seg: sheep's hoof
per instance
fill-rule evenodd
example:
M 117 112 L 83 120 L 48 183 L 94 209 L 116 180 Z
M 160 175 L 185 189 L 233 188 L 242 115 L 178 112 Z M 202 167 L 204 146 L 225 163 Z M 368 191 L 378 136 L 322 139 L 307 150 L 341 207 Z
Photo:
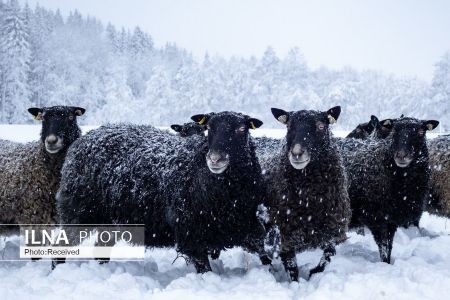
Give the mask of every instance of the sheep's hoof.
M 194 262 L 194 263 L 197 273 L 205 273 L 211 271 L 212 271 L 211 267 L 208 260 L 208 262 L 202 262 L 196 261 L 198 262 Z

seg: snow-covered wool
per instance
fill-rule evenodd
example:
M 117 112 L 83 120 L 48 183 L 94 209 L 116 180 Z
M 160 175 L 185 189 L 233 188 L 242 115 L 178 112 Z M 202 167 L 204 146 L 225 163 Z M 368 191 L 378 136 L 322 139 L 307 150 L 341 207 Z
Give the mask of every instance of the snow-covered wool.
M 380 127 L 380 123 L 377 117 L 373 115 L 372 114 L 370 121 L 368 122 L 359 124 L 357 127 L 346 136 L 348 138 L 365 139 L 373 135 L 373 133 L 377 131 Z
M 0 139 L 0 149 L 6 149 L 6 147 L 10 147 L 15 145 L 19 143 L 7 140 L 1 139 Z
M 268 159 L 273 156 L 274 153 L 279 151 L 281 149 L 282 145 L 282 140 L 276 138 L 272 138 L 264 136 L 262 137 L 255 137 L 253 140 L 256 148 L 256 152 L 257 156 L 260 160 L 264 157 Z
M 450 135 L 445 136 L 441 136 L 428 141 L 429 156 L 431 173 L 431 190 L 430 194 L 431 196 L 426 210 L 431 213 L 447 217 L 450 217 Z
M 442 136 L 434 139 L 428 140 L 427 145 L 428 145 L 431 174 L 431 189 L 426 202 L 426 210 L 430 213 L 448 217 L 450 217 L 450 168 L 449 164 L 450 156 L 449 136 Z M 384 139 L 388 137 L 392 131 L 393 125 L 398 119 L 387 119 L 380 122 L 380 125 L 376 128 L 375 132 L 372 136 L 378 139 Z M 370 136 L 364 136 L 362 139 L 368 138 Z M 400 119 L 405 116 L 401 115 Z
M 260 157 L 261 166 L 265 173 L 268 193 L 266 202 L 273 225 L 278 226 L 281 236 L 281 246 L 279 254 L 287 272 L 292 280 L 298 280 L 298 270 L 295 257 L 296 252 L 319 247 L 324 250 L 324 254 L 319 265 L 310 271 L 310 275 L 322 271 L 335 253 L 335 245 L 345 240 L 351 214 L 345 173 L 338 149 L 332 137 L 329 125 L 335 123 L 340 113 L 340 107 L 335 107 L 325 112 L 304 110 L 289 113 L 279 109 L 271 109 L 276 119 L 287 126 L 287 134 L 279 150 L 270 157 L 264 155 Z
M 205 133 L 206 127 L 205 125 L 201 125 L 195 122 L 187 122 L 189 123 L 185 123 L 182 125 L 174 124 L 170 126 L 172 130 L 173 130 L 179 134 L 180 136 L 185 137 L 193 135 L 201 135 Z
M 55 196 L 59 185 L 61 168 L 68 148 L 82 133 L 77 125 L 76 117 L 82 115 L 85 110 L 77 107 L 56 106 L 45 108 L 30 108 L 29 112 L 38 120 L 42 121 L 41 137 L 39 141 L 23 144 L 6 141 L 0 142 L 0 223 L 5 224 L 53 224 L 56 219 L 56 213 Z
M 211 270 L 207 255 L 217 258 L 221 250 L 235 246 L 242 246 L 253 251 L 262 251 L 264 230 L 256 215 L 258 204 L 262 202 L 263 196 L 261 170 L 248 129 L 261 126 L 262 122 L 239 113 L 223 112 L 211 114 L 199 115 L 191 117 L 199 124 L 208 126 L 208 137 L 196 135 L 184 138 L 153 127 L 121 124 L 104 126 L 87 134 L 76 142 L 70 150 L 62 171 L 61 187 L 57 197 L 60 223 L 88 223 L 109 224 L 145 223 L 146 246 L 176 246 L 178 251 L 194 264 L 199 273 Z
M 437 120 L 423 121 L 412 118 L 402 118 L 393 122 L 392 133 L 385 139 L 376 140 L 372 139 L 363 140 L 349 139 L 338 140 L 348 176 L 349 184 L 348 190 L 351 202 L 352 214 L 351 227 L 357 227 L 366 226 L 371 230 L 379 249 L 381 260 L 390 264 L 393 238 L 398 227 L 406 227 L 410 225 L 418 225 L 429 189 L 429 183 L 428 152 L 426 142 L 425 131 L 434 129 L 438 124 Z

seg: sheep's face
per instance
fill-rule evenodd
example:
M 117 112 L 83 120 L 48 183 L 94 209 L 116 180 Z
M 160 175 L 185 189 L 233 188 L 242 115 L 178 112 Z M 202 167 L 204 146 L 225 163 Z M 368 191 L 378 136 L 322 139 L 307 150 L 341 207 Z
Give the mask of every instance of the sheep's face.
M 27 110 L 33 115 L 36 120 L 42 121 L 41 139 L 45 146 L 46 151 L 50 154 L 55 154 L 70 146 L 73 141 L 79 136 L 79 130 L 76 118 L 84 114 L 85 108 L 64 106 L 53 106 L 55 107 L 33 108 Z
M 379 126 L 375 134 L 376 138 L 381 139 L 386 139 L 392 133 L 393 125 L 395 119 L 387 119 L 380 121 Z
M 424 146 L 426 142 L 426 131 L 432 130 L 438 126 L 439 122 L 434 120 L 423 121 L 412 118 L 403 118 L 392 121 L 392 141 L 391 150 L 396 166 L 403 168 L 408 167 L 412 161 L 419 159 Z
M 206 130 L 206 126 L 205 125 L 201 125 L 194 122 L 191 122 L 180 125 L 174 124 L 170 127 L 182 137 L 186 137 L 194 135 L 203 135 L 205 130 Z
M 280 109 L 272 108 L 272 113 L 277 120 L 287 126 L 286 145 L 286 149 L 289 161 L 293 168 L 298 169 L 303 169 L 312 161 L 317 160 L 320 152 L 329 145 L 330 139 L 329 124 L 335 123 L 340 113 L 341 107 L 337 106 L 325 112 L 304 110 L 293 112 L 287 112 Z
M 379 126 L 379 121 L 377 117 L 372 115 L 370 121 L 368 122 L 359 124 L 354 130 L 347 135 L 347 138 L 364 139 L 368 138 L 375 130 L 378 130 Z
M 248 155 L 249 129 L 255 129 L 261 126 L 262 122 L 259 120 L 240 113 L 230 112 L 221 112 L 217 113 L 203 114 L 192 116 L 192 120 L 201 125 L 206 125 L 208 132 L 208 151 L 206 157 L 206 162 L 210 171 L 215 174 L 220 174 L 224 172 L 232 161 L 239 163 L 244 156 Z

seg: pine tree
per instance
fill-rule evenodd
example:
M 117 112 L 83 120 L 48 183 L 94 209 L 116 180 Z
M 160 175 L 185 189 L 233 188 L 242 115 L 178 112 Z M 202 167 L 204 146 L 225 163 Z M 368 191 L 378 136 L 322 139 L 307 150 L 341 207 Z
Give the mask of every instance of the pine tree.
M 119 51 L 119 37 L 115 27 L 110 23 L 109 22 L 106 28 L 106 33 L 107 39 L 113 53 L 117 54 Z
M 434 110 L 432 115 L 446 117 L 440 119 L 440 126 L 441 130 L 450 130 L 450 124 L 447 120 L 450 113 L 450 51 L 447 51 L 435 65 L 435 69 L 434 74 L 432 81 L 432 88 L 431 95 L 432 99 L 430 103 L 430 107 Z
M 133 34 L 130 41 L 130 52 L 133 57 L 138 57 L 147 54 L 151 51 L 153 47 L 153 43 L 151 37 L 140 29 L 140 27 L 135 27 Z
M 0 92 L 1 118 L 1 122 L 20 122 L 23 116 L 26 112 L 25 108 L 29 105 L 28 80 L 30 56 L 30 48 L 28 38 L 28 32 L 25 18 L 21 10 L 17 0 L 12 0 L 5 6 L 3 21 L 1 25 L 1 29 L 2 35 L 0 40 L 1 66 Z

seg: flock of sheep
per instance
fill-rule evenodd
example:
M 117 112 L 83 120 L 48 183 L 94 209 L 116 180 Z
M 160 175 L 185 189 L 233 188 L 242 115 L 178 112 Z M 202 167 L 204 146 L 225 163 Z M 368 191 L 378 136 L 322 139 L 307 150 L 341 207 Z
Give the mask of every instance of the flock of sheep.
M 441 136 L 427 141 L 425 133 L 439 126 L 437 121 L 403 117 L 379 121 L 374 115 L 368 123 L 361 124 L 345 138 L 334 138 L 329 127 L 338 120 L 341 110 L 339 106 L 323 111 L 302 110 L 290 112 L 272 107 L 272 115 L 287 128 L 286 138 L 279 140 L 266 137 L 252 138 L 249 131 L 261 127 L 262 121 L 240 113 L 224 112 L 195 115 L 190 118 L 195 122 L 171 126 L 177 134 L 148 125 L 116 124 L 102 126 L 82 136 L 76 120 L 86 111 L 79 107 L 56 106 L 45 108 L 32 108 L 28 111 L 43 124 L 40 141 L 24 144 L 0 140 L 0 224 L 145 224 L 145 244 L 150 247 L 173 247 L 200 272 L 211 271 L 209 259 L 217 259 L 223 249 L 239 246 L 260 256 L 262 264 L 271 264 L 274 258 L 280 258 L 290 279 L 299 280 L 295 253 L 313 248 L 323 249 L 323 255 L 318 265 L 309 271 L 310 275 L 323 271 L 336 251 L 335 246 L 347 239 L 346 231 L 367 227 L 372 233 L 379 249 L 381 260 L 390 264 L 393 238 L 398 227 L 418 226 L 423 211 L 450 217 L 450 136 Z M 53 262 L 54 267 L 65 260 L 59 259 Z

